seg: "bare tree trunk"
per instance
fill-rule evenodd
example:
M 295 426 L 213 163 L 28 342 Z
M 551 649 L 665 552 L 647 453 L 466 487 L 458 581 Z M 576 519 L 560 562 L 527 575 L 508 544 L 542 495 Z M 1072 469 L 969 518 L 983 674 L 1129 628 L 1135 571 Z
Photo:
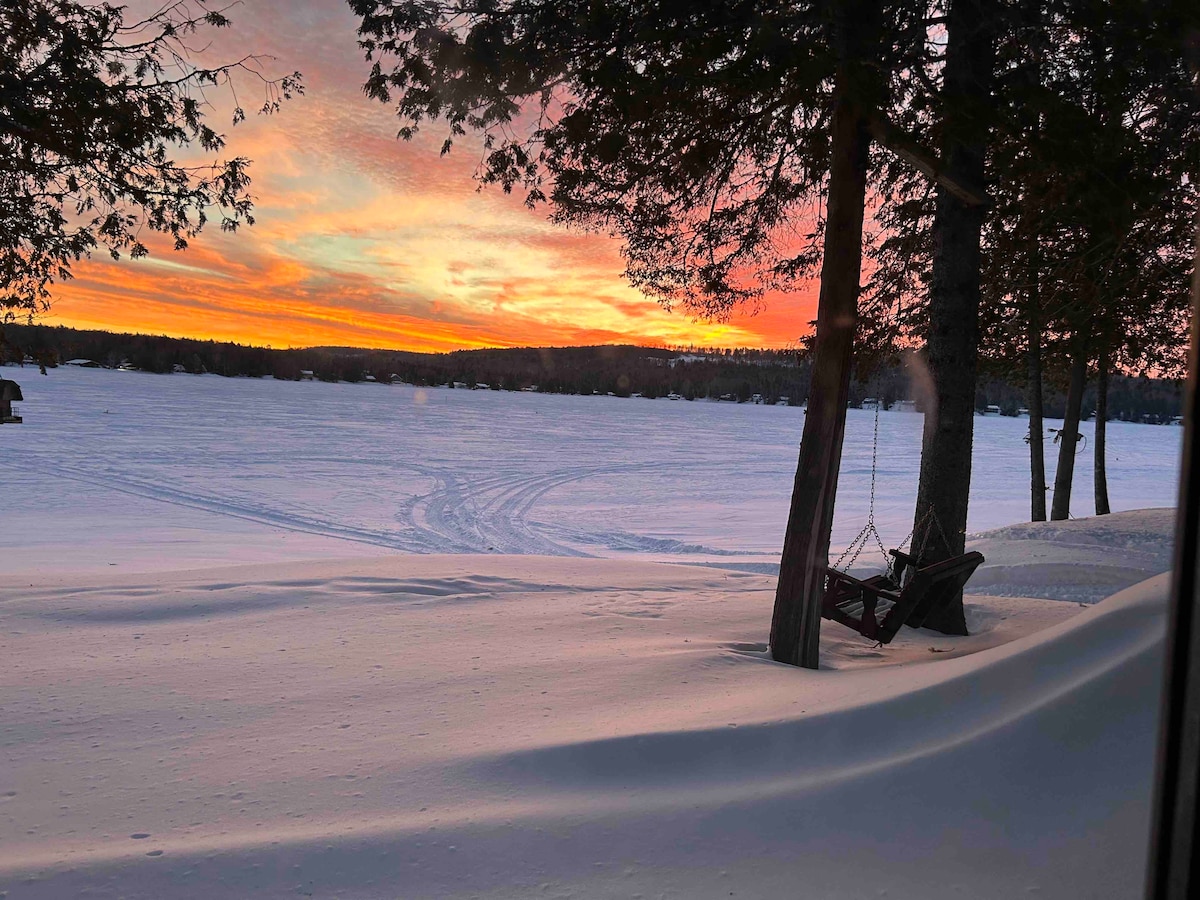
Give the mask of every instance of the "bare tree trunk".
M 814 669 L 818 667 L 820 616 L 847 409 L 861 271 L 862 239 L 869 141 L 865 119 L 852 94 L 851 76 L 844 64 L 838 69 L 831 129 L 831 165 L 818 312 L 813 355 L 812 379 L 779 574 L 770 637 L 771 654 L 776 661 Z M 863 42 L 861 37 L 878 19 L 878 1 L 846 4 L 843 39 L 853 46 Z
M 1086 386 L 1087 364 L 1086 338 L 1077 336 L 1073 343 L 1070 376 L 1064 425 L 1059 434 L 1059 451 L 1050 520 L 1067 520 L 1070 516 L 1070 503 L 1077 446 L 1080 437 L 1079 426 L 1083 393 Z
M 913 544 L 927 563 L 961 554 L 964 550 L 971 471 L 979 331 L 978 318 L 980 301 L 982 206 L 970 205 L 939 185 L 934 223 L 935 239 L 927 353 L 938 405 L 926 411 Z M 990 97 L 994 63 L 995 0 L 953 0 L 947 16 L 947 39 L 944 75 L 943 159 L 950 175 L 975 184 L 984 183 L 987 134 L 981 123 Z M 967 634 L 961 595 L 924 625 L 949 634 Z
M 1105 515 L 1111 513 L 1107 487 L 1106 466 L 1106 437 L 1107 401 L 1110 357 L 1107 345 L 1100 355 L 1098 366 L 1096 420 L 1093 440 L 1095 509 L 1097 515 Z
M 1031 521 L 1045 521 L 1047 516 L 1046 503 L 1047 486 L 1045 473 L 1041 333 L 1042 326 L 1037 266 L 1035 261 L 1027 317 L 1028 337 L 1027 364 L 1027 400 L 1029 412 L 1029 427 L 1028 438 L 1030 449 L 1031 481 Z

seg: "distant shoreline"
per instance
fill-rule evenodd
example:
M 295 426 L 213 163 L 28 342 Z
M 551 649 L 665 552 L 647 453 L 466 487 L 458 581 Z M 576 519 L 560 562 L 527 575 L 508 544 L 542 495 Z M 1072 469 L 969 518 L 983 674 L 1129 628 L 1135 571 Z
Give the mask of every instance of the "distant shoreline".
M 263 377 L 299 381 L 407 383 L 423 387 L 443 386 L 563 394 L 721 401 L 805 407 L 811 379 L 811 360 L 805 350 L 700 349 L 607 345 L 579 347 L 502 348 L 435 353 L 332 347 L 279 350 L 222 342 L 77 329 L 56 325 L 4 325 L 0 361 L 52 366 L 75 362 L 158 373 L 218 374 L 227 377 Z M 1169 424 L 1182 412 L 1182 382 L 1146 377 L 1115 376 L 1110 380 L 1109 420 Z M 918 379 L 909 370 L 922 365 L 917 354 L 905 354 L 889 363 L 880 363 L 850 385 L 849 406 L 888 409 L 904 404 L 919 410 Z M 993 375 L 981 377 L 976 402 L 978 412 L 1016 417 L 1028 404 L 1023 382 Z M 1051 387 L 1044 398 L 1046 418 L 1063 418 L 1065 395 Z M 1094 388 L 1088 388 L 1083 401 L 1084 418 L 1095 410 Z

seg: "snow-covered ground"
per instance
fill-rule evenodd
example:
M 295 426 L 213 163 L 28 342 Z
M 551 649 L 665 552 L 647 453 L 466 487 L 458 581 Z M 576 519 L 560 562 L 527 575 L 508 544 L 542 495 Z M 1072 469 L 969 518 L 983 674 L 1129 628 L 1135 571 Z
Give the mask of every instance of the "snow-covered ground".
M 803 418 L 801 408 L 343 384 L 301 383 L 60 368 L 41 378 L 33 368 L 8 370 L 23 386 L 25 425 L 0 428 L 6 490 L 0 496 L 0 549 L 7 570 L 148 571 L 207 565 L 370 555 L 383 551 L 613 556 L 768 567 L 778 560 Z M 977 420 L 970 530 L 980 532 L 1026 520 L 1029 483 L 1025 420 L 983 416 Z M 1182 428 L 1110 423 L 1110 492 L 1115 510 L 1173 505 Z M 880 419 L 876 517 L 885 541 L 894 546 L 909 532 L 916 490 L 922 416 L 887 412 Z M 866 521 L 873 413 L 850 410 L 833 545 L 843 547 Z M 1091 515 L 1091 457 L 1085 450 L 1077 461 L 1075 515 Z
M 968 596 L 969 638 L 905 629 L 884 649 L 833 623 L 823 623 L 820 672 L 775 665 L 765 651 L 774 582 L 763 570 L 776 558 L 802 419 L 797 409 L 58 370 L 46 378 L 6 371 L 23 382 L 26 425 L 0 428 L 5 476 L 0 519 L 0 899 L 88 896 L 156 900 L 192 898 L 759 898 L 1127 898 L 1141 891 L 1148 827 L 1172 511 L 1147 509 L 1061 523 L 1025 524 L 1025 448 L 1020 420 L 979 418 L 972 543 L 987 555 Z M 1112 425 L 1113 506 L 1166 506 L 1174 500 L 1179 429 Z M 903 537 L 915 487 L 920 416 L 881 417 L 880 516 L 886 539 Z M 842 543 L 857 531 L 864 513 L 872 416 L 852 412 L 838 510 Z M 1081 456 L 1081 496 L 1091 472 Z
M 1138 894 L 1144 866 L 1166 581 L 1161 576 L 1093 606 L 1054 601 L 971 598 L 969 639 L 906 630 L 883 650 L 838 625 L 824 623 L 821 672 L 776 665 L 764 657 L 773 581 L 762 574 L 624 560 L 506 556 L 393 555 L 380 558 L 123 576 L 65 575 L 0 587 L 0 894 L 8 898 L 397 897 L 762 898 L 1126 898 Z M 1139 527 L 1136 514 L 1122 514 L 1129 533 Z

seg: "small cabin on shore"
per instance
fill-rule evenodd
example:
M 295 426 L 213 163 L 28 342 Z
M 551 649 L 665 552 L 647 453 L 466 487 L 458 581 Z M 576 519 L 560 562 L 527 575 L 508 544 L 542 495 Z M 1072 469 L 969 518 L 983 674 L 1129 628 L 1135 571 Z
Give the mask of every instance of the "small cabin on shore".
M 15 381 L 0 379 L 0 424 L 21 424 L 23 420 L 14 407 L 12 403 L 24 400 L 20 387 Z

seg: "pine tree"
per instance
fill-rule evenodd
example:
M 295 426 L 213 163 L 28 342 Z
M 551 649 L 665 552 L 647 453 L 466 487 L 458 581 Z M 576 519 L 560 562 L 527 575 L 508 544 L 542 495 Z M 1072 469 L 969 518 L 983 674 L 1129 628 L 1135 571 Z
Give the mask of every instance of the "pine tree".
M 924 55 L 930 26 L 926 5 L 865 0 L 780 4 L 749 1 L 657 8 L 631 3 L 552 2 L 430 5 L 351 0 L 361 20 L 362 45 L 374 63 L 366 91 L 384 102 L 395 102 L 406 138 L 430 118 L 447 123 L 446 153 L 468 129 L 484 134 L 480 180 L 511 190 L 521 186 L 531 206 L 548 200 L 555 220 L 609 231 L 622 238 L 630 281 L 667 305 L 718 318 L 739 305 L 758 303 L 768 287 L 788 288 L 821 264 L 821 293 L 813 345 L 814 375 L 781 566 L 770 645 L 777 660 L 814 666 L 857 314 L 866 189 L 872 140 L 953 193 L 969 194 L 923 145 L 893 123 L 893 90 Z
M 1069 416 L 1077 419 L 1090 364 L 1104 357 L 1107 371 L 1127 369 L 1171 370 L 1186 330 L 1183 298 L 1190 261 L 1187 232 L 1196 207 L 1194 182 L 1186 173 L 1197 171 L 1196 106 L 1177 42 L 1197 12 L 1180 3 L 1116 5 L 1089 0 L 1044 4 L 1029 1 L 1010 10 L 998 21 L 996 79 L 987 162 L 992 206 L 985 220 L 982 251 L 982 352 L 1003 372 L 1026 371 L 1030 416 L 1031 518 L 1046 518 L 1041 412 L 1044 377 L 1067 385 L 1075 373 Z M 885 236 L 872 248 L 877 267 L 868 306 L 894 310 L 890 326 L 900 340 L 927 342 L 937 317 L 924 298 L 932 281 L 932 204 L 907 173 L 888 172 L 880 187 L 890 202 L 884 215 Z M 1059 515 L 1065 514 L 1078 431 L 1069 421 L 1059 438 Z M 914 105 L 915 129 L 936 129 L 939 118 Z M 966 509 L 962 485 L 954 493 Z

